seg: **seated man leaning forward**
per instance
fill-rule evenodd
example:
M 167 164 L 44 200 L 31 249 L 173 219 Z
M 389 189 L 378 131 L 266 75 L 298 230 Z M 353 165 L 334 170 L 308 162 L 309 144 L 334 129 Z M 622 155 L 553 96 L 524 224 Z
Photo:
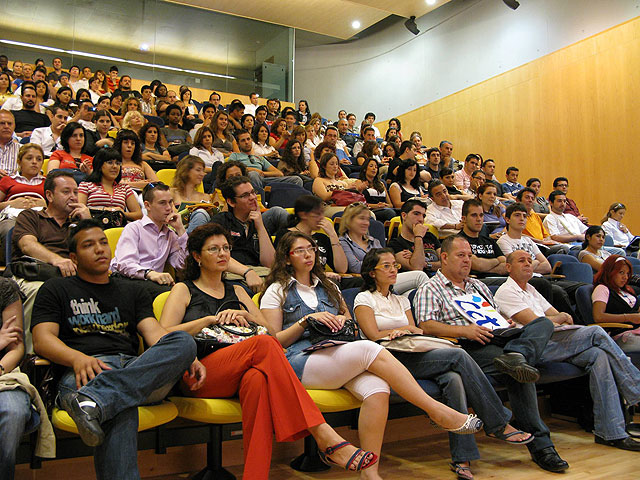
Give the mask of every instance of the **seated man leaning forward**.
M 154 298 L 161 293 L 169 291 L 174 283 L 173 276 L 163 271 L 167 262 L 177 270 L 183 267 L 186 256 L 187 235 L 180 216 L 175 210 L 172 195 L 168 186 L 160 182 L 153 182 L 144 187 L 142 195 L 147 213 L 142 219 L 126 224 L 118 241 L 111 264 L 111 270 L 115 275 L 138 283 Z
M 267 275 L 275 257 L 275 251 L 269 235 L 263 223 L 258 204 L 256 192 L 248 177 L 242 176 L 236 176 L 228 179 L 221 186 L 222 194 L 227 203 L 228 211 L 219 213 L 213 217 L 211 221 L 219 224 L 229 231 L 233 241 L 231 254 L 232 260 L 229 265 L 229 272 L 235 274 L 236 278 L 243 278 L 254 291 L 262 285 L 262 280 L 258 277 Z
M 109 276 L 110 249 L 105 234 L 96 220 L 81 220 L 70 232 L 69 255 L 77 270 L 77 276 L 49 280 L 40 289 L 35 303 L 32 327 L 35 350 L 37 354 L 59 365 L 67 367 L 58 385 L 57 404 L 67 411 L 75 423 L 84 443 L 95 448 L 94 463 L 98 479 L 138 479 L 137 451 L 138 405 L 161 401 L 186 370 L 202 382 L 206 374 L 199 365 L 191 367 L 196 355 L 196 345 L 190 334 L 178 331 L 168 333 L 154 318 L 150 295 L 138 286 Z M 150 348 L 138 357 L 139 333 Z
M 529 253 L 521 250 L 516 250 L 507 256 L 507 268 L 509 272 L 509 279 L 498 290 L 494 298 L 502 312 L 520 325 L 527 325 L 542 318 L 551 320 L 556 326 L 556 330 L 544 349 L 539 361 L 550 362 L 568 362 L 586 370 L 589 374 L 591 395 L 594 403 L 595 443 L 633 451 L 640 451 L 640 443 L 632 439 L 625 430 L 625 421 L 620 399 L 620 395 L 630 406 L 640 402 L 640 372 L 610 336 L 600 326 L 572 326 L 573 321 L 570 315 L 559 312 L 548 303 L 534 288 L 527 284 L 533 273 L 533 259 Z
M 558 455 L 550 438 L 550 431 L 539 416 L 536 389 L 534 383 L 539 377 L 539 371 L 532 366 L 537 363 L 553 331 L 553 322 L 544 318 L 538 318 L 510 337 L 502 335 L 512 333 L 510 328 L 501 335 L 494 335 L 488 328 L 480 326 L 466 318 L 455 306 L 454 298 L 468 294 L 478 294 L 495 307 L 490 289 L 479 281 L 469 277 L 473 254 L 468 241 L 462 236 L 451 236 L 443 240 L 441 248 L 441 268 L 429 282 L 418 290 L 415 299 L 416 321 L 425 334 L 461 338 L 461 344 L 486 374 L 493 375 L 503 373 L 500 378 L 508 390 L 515 422 L 520 428 L 533 434 L 536 439 L 527 445 L 535 463 L 545 470 L 559 472 L 567 469 L 569 465 Z

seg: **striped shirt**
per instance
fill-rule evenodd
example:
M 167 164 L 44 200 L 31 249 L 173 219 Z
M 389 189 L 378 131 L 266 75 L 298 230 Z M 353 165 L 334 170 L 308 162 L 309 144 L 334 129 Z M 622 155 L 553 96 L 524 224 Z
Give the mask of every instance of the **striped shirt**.
M 115 194 L 111 195 L 105 191 L 102 185 L 91 182 L 81 182 L 77 192 L 87 194 L 87 207 L 92 208 L 112 207 L 121 208 L 124 212 L 126 209 L 126 199 L 135 193 L 128 184 L 122 183 L 114 183 L 113 188 Z
M 464 290 L 456 286 L 439 270 L 427 283 L 418 289 L 414 302 L 416 316 L 415 320 L 417 324 L 430 320 L 457 326 L 465 326 L 471 323 L 454 307 L 453 298 L 472 293 L 480 294 L 496 308 L 491 292 L 486 285 L 479 281 L 471 278 L 465 279 Z
M 18 153 L 21 146 L 19 142 L 12 138 L 7 144 L 3 145 L 0 144 L 0 169 L 6 171 L 8 175 L 13 175 L 18 173 L 18 169 L 17 160 Z

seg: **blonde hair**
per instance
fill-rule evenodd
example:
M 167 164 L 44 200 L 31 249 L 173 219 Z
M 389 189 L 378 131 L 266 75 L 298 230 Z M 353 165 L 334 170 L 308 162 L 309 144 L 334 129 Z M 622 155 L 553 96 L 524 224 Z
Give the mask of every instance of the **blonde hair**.
M 185 193 L 184 190 L 188 181 L 189 173 L 197 163 L 205 167 L 205 162 L 200 157 L 193 155 L 187 155 L 177 163 L 176 170 L 172 184 L 172 187 L 181 193 Z
M 126 113 L 123 120 L 122 127 L 124 129 L 131 129 L 131 122 L 133 117 L 138 116 L 141 118 L 143 126 L 145 122 L 146 121 L 144 117 L 141 113 L 136 110 L 134 111 L 130 111 Z
M 369 213 L 370 211 L 367 205 L 362 203 L 355 203 L 350 205 L 345 209 L 340 221 L 339 234 L 341 236 L 348 232 L 348 231 L 353 219 L 358 215 L 365 211 Z

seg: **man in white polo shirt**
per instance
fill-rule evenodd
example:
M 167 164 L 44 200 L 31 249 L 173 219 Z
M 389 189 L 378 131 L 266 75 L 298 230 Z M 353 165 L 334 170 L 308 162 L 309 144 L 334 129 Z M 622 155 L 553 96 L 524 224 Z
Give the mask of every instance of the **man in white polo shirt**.
M 433 201 L 428 207 L 426 211 L 426 223 L 430 224 L 437 228 L 440 238 L 445 237 L 459 233 L 462 229 L 464 225 L 462 221 L 462 209 L 463 201 L 450 199 L 447 188 L 441 181 L 437 180 L 431 182 L 429 186 L 429 194 Z

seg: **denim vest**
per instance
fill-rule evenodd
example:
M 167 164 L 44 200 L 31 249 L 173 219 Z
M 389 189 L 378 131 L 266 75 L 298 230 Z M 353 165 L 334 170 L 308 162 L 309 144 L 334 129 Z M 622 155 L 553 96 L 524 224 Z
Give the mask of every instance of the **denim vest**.
M 298 293 L 295 281 L 288 292 L 282 308 L 283 312 L 283 319 L 282 330 L 286 329 L 308 314 L 324 311 L 334 314 L 338 314 L 338 309 L 332 304 L 324 287 L 319 283 L 315 288 L 315 292 L 318 300 L 318 304 L 315 308 L 311 308 L 305 304 Z M 301 379 L 305 364 L 310 355 L 302 351 L 313 344 L 309 341 L 309 333 L 305 330 L 302 336 L 294 343 L 287 348 L 286 356 L 298 378 Z

